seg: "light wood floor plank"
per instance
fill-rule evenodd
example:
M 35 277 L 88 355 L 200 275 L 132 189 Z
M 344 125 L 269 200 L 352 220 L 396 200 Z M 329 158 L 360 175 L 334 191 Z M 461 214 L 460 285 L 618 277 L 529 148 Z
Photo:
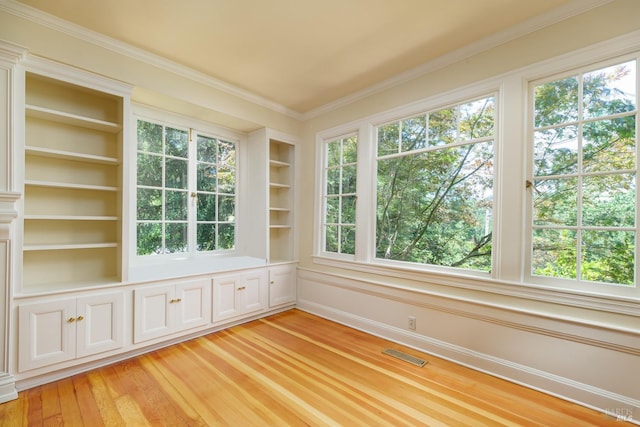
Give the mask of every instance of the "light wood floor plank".
M 617 426 L 631 425 L 586 408 L 387 341 L 297 310 L 289 311 L 237 326 L 67 379 L 21 392 L 17 400 L 0 405 L 0 426 L 173 426 L 500 426 Z M 394 348 L 429 361 L 425 367 L 418 367 L 381 353 L 386 348 Z

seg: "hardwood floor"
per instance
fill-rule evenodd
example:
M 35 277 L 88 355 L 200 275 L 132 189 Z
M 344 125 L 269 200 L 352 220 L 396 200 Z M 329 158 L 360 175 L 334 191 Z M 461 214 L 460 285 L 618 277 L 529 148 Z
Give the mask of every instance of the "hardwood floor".
M 293 310 L 218 332 L 116 364 L 21 392 L 17 400 L 0 405 L 0 425 L 5 426 L 120 426 L 306 426 L 466 425 L 613 426 L 621 427 L 625 424 L 603 414 L 416 351 L 296 310 Z M 381 353 L 385 348 L 394 348 L 429 361 L 424 367 L 418 367 Z

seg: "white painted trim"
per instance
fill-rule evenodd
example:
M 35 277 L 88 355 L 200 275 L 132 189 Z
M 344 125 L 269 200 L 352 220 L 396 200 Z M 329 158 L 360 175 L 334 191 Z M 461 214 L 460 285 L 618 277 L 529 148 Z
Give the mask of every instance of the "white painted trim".
M 0 373 L 0 404 L 13 400 L 18 399 L 18 394 L 16 388 L 14 376 L 9 374 L 4 373 Z

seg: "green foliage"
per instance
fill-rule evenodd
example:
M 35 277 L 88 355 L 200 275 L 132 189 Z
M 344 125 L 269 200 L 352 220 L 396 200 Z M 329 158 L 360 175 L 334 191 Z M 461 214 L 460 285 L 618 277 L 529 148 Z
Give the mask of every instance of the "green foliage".
M 491 267 L 493 161 L 494 103 L 493 97 L 384 125 L 378 129 L 378 160 L 377 183 L 376 257 L 387 259 L 489 271 Z
M 534 225 L 532 271 L 536 275 L 633 286 L 635 282 L 636 173 L 636 126 L 635 61 L 543 84 L 535 88 L 534 148 L 533 221 Z

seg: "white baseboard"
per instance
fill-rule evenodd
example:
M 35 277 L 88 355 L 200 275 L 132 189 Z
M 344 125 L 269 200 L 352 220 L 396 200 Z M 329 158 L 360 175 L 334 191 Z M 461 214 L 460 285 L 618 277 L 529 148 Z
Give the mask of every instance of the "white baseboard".
M 0 404 L 16 399 L 17 399 L 18 395 L 17 391 L 14 377 L 12 375 L 4 373 L 0 373 Z
M 612 417 L 640 425 L 640 401 L 563 377 L 468 349 L 356 315 L 299 298 L 296 308 L 371 334 L 459 364 L 557 397 L 608 414 Z

